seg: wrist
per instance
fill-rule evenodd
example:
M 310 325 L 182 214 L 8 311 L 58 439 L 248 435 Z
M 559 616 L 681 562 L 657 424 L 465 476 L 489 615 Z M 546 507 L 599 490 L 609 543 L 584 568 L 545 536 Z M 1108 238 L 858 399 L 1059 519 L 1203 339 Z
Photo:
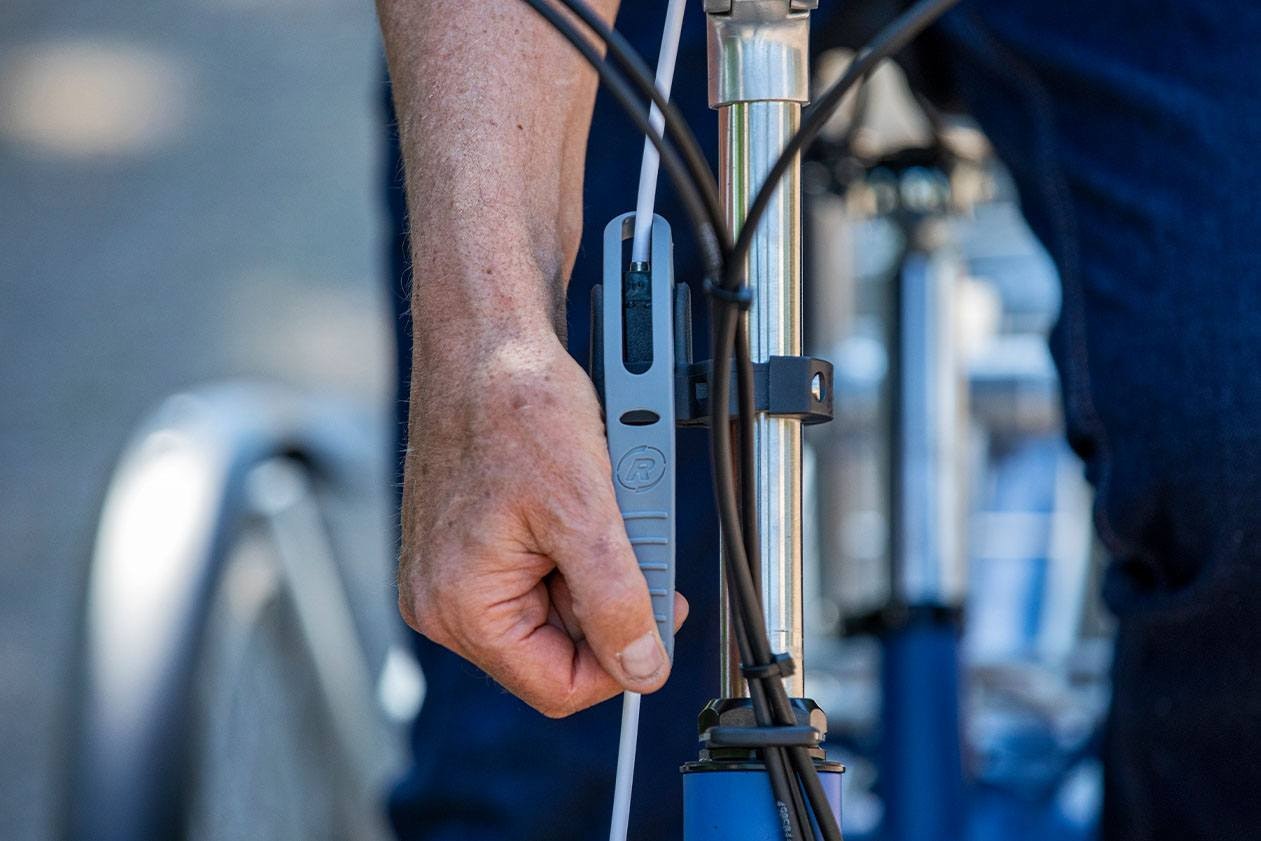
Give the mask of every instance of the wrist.
M 550 319 L 539 311 L 522 308 L 492 313 L 468 311 L 461 314 L 442 315 L 434 311 L 414 318 L 412 393 L 414 399 L 447 403 L 473 394 L 475 401 L 494 400 L 495 395 L 535 383 L 555 366 L 558 355 L 569 357 Z
M 458 266 L 414 261 L 411 304 L 414 354 L 441 364 L 456 361 L 474 352 L 491 353 L 506 344 L 554 341 L 564 330 L 564 282 L 555 274 L 546 274 L 526 259 L 488 255 L 482 259 L 457 260 Z
M 502 308 L 477 306 L 459 310 L 448 307 L 426 307 L 423 299 L 413 303 L 413 366 L 416 374 L 447 369 L 464 370 L 481 367 L 493 362 L 503 363 L 518 359 L 518 364 L 526 365 L 530 359 L 541 358 L 560 345 L 560 339 L 550 314 L 538 307 L 501 300 Z

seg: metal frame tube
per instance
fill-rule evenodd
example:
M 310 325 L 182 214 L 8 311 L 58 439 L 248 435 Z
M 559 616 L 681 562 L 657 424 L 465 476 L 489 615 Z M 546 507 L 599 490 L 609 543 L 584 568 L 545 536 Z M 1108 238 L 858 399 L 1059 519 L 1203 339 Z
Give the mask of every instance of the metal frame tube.
M 711 0 L 705 5 L 709 16 L 710 105 L 719 111 L 720 187 L 730 228 L 738 233 L 748 207 L 769 170 L 800 123 L 802 105 L 808 98 L 808 5 L 795 0 Z M 761 415 L 755 429 L 756 482 L 761 563 L 760 588 L 772 650 L 790 652 L 799 668 L 784 682 L 790 696 L 804 697 L 802 562 L 802 437 L 800 421 Z M 789 170 L 754 238 L 746 272 L 755 297 L 748 319 L 751 350 L 754 361 L 802 353 L 801 278 L 801 193 L 799 164 Z M 742 697 L 747 691 L 739 667 L 723 582 L 723 616 L 720 676 L 723 697 Z

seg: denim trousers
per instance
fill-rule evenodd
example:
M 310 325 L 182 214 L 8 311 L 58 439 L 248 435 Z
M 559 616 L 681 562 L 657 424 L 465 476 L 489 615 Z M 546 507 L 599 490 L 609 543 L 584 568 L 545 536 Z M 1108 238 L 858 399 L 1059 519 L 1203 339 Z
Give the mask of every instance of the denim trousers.
M 1251 0 L 1058 0 L 963 0 L 932 32 L 945 60 L 929 72 L 956 92 L 983 127 L 1016 181 L 1026 219 L 1057 264 L 1063 287 L 1062 310 L 1049 341 L 1061 378 L 1068 437 L 1095 490 L 1094 525 L 1110 559 L 1103 594 L 1118 623 L 1112 702 L 1102 742 L 1105 773 L 1103 838 L 1113 841 L 1261 838 L 1261 250 L 1254 224 L 1261 215 L 1261 4 Z M 415 761 L 390 796 L 391 823 L 404 841 L 562 841 L 598 838 L 607 832 L 620 706 L 615 700 L 561 721 L 543 719 L 456 655 L 416 638 L 429 694 L 412 732 Z M 631 824 L 635 838 L 678 838 L 682 791 L 676 769 L 696 754 L 695 714 L 717 687 L 717 545 L 704 435 L 680 432 L 678 587 L 692 602 L 692 616 L 678 637 L 674 675 L 665 689 L 645 699 Z M 570 290 L 569 345 L 581 361 L 587 354 L 587 292 L 600 275 L 601 233 L 607 219 L 632 208 L 642 139 L 608 98 L 600 96 L 592 129 L 585 192 L 585 230 Z M 396 139 L 386 171 L 393 222 L 391 295 L 399 314 L 399 448 L 402 452 L 410 361 L 405 225 Z M 703 15 L 689 11 L 674 95 L 707 150 L 716 148 L 716 120 L 706 107 Z M 663 4 L 625 3 L 618 26 L 650 59 L 656 53 Z M 696 279 L 697 263 L 682 209 L 666 187 L 658 210 L 675 222 L 677 277 Z

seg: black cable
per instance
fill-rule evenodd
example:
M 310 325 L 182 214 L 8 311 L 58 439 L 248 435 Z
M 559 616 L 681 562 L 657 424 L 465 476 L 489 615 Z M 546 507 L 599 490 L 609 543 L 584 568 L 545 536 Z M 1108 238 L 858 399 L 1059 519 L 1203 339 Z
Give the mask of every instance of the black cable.
M 655 102 L 665 118 L 665 134 L 681 147 L 682 158 L 651 125 L 631 86 L 568 21 L 544 0 L 524 0 L 577 49 L 598 74 L 628 116 L 657 149 L 696 230 L 709 280 L 728 293 L 740 290 L 753 235 L 773 196 L 774 189 L 802 150 L 815 139 L 850 87 L 884 58 L 896 52 L 959 0 L 922 0 L 883 29 L 812 109 L 771 169 L 748 210 L 740 236 L 732 247 L 717 197 L 717 189 L 687 123 L 672 104 L 665 101 L 637 53 L 580 0 L 558 0 L 604 41 L 613 59 L 642 95 Z M 757 563 L 756 499 L 753 490 L 753 375 L 746 327 L 732 296 L 716 295 L 714 299 L 714 349 L 711 368 L 711 455 L 714 463 L 715 493 L 725 545 L 724 564 L 742 664 L 763 667 L 774 663 L 751 563 Z M 785 759 L 804 790 L 826 841 L 840 841 L 841 835 L 822 790 L 815 767 L 805 748 L 767 748 L 762 752 L 778 807 L 786 818 L 789 837 L 797 840 L 811 823 L 798 790 L 791 784 Z M 755 717 L 760 725 L 794 723 L 794 715 L 782 681 L 776 676 L 748 680 Z M 738 380 L 738 452 L 733 455 L 728 407 L 733 356 Z M 741 467 L 739 500 L 732 462 L 736 454 Z
M 718 502 L 720 525 L 724 541 L 723 563 L 726 571 L 734 627 L 741 664 L 766 664 L 772 660 L 764 622 L 745 554 L 745 535 L 741 527 L 735 495 L 730 432 L 731 421 L 725 400 L 719 403 L 716 390 L 710 404 L 711 454 L 716 478 L 714 486 Z M 788 838 L 804 840 L 803 829 L 810 826 L 809 817 L 796 808 L 787 771 L 784 767 L 782 749 L 768 747 L 763 754 L 778 812 L 788 818 Z M 775 721 L 762 681 L 749 681 L 751 703 L 758 726 L 771 726 Z M 734 343 L 738 319 L 718 317 L 725 309 L 715 306 L 714 348 Z M 730 365 L 711 366 L 711 378 L 724 395 L 729 394 Z M 740 411 L 738 423 L 752 423 L 753 416 Z M 736 365 L 751 365 L 747 354 Z M 783 684 L 776 680 L 782 693 Z
M 740 438 L 742 505 L 746 515 L 742 530 L 736 511 L 731 459 L 730 424 L 723 395 L 729 394 L 730 368 L 725 359 L 711 368 L 711 378 L 716 378 L 711 399 L 711 453 L 714 463 L 715 487 L 726 550 L 724 559 L 741 663 L 766 666 L 773 660 L 757 593 L 755 570 L 749 560 L 757 557 L 756 502 L 752 489 L 752 427 L 754 420 L 752 366 L 743 319 L 723 317 L 736 309 L 729 305 L 715 311 L 714 359 L 723 358 L 720 348 L 738 344 L 742 352 L 736 356 L 737 377 L 740 381 L 737 413 Z M 825 841 L 839 841 L 842 837 L 820 783 L 813 762 L 805 748 L 769 748 L 762 751 L 776 799 L 792 822 L 802 829 L 791 830 L 800 833 L 812 825 L 795 785 L 786 802 L 773 775 L 785 754 L 794 773 L 805 790 Z M 793 725 L 796 720 L 780 677 L 748 680 L 751 703 L 758 726 Z M 806 838 L 803 833 L 789 837 Z
M 759 546 L 756 520 L 752 517 L 756 510 L 755 486 L 751 479 L 755 466 L 752 420 L 755 416 L 752 374 L 752 366 L 737 363 L 739 417 L 750 421 L 740 423 L 740 433 L 742 504 L 745 528 L 746 562 L 756 590 L 760 573 Z M 804 789 L 826 841 L 841 839 L 840 828 L 836 824 L 811 757 L 805 747 L 783 749 L 789 762 Z M 781 680 L 772 676 L 773 687 L 766 687 L 761 680 L 749 680 L 750 698 L 771 696 L 760 703 L 771 707 L 771 721 L 758 721 L 759 725 L 775 724 L 789 726 L 796 725 L 796 718 Z M 736 360 L 751 360 L 748 344 L 747 325 L 742 318 L 736 328 Z M 794 787 L 794 811 L 803 816 L 809 826 L 809 813 L 801 802 L 800 791 Z
M 711 382 L 711 426 L 716 496 L 729 555 L 736 555 L 735 545 L 744 557 L 727 564 L 734 613 L 748 618 L 747 606 L 754 605 L 756 615 L 747 630 L 751 648 L 762 649 L 756 642 L 767 642 L 748 562 L 757 550 L 755 508 L 756 501 L 750 493 L 743 493 L 738 513 L 730 464 L 731 452 L 726 411 L 730 386 L 730 359 L 735 356 L 739 381 L 751 382 L 751 366 L 737 308 L 729 302 L 715 299 L 715 337 Z M 723 288 L 735 292 L 743 285 L 745 264 L 756 228 L 769 205 L 776 186 L 804 148 L 815 139 L 854 83 L 862 79 L 884 58 L 896 52 L 959 0 L 923 0 L 885 27 L 836 82 L 820 98 L 773 166 L 750 206 L 728 263 Z M 790 753 L 793 768 L 805 789 L 825 839 L 839 841 L 841 835 L 826 800 L 811 760 L 803 748 Z M 763 681 L 749 681 L 751 698 L 764 693 L 753 691 L 754 684 L 761 684 L 778 724 L 793 724 L 791 705 L 778 677 Z M 753 419 L 747 394 L 739 395 L 741 436 L 740 461 L 744 473 L 752 461 L 750 428 Z M 769 646 L 764 650 L 749 651 L 751 662 L 742 651 L 742 661 L 759 665 L 770 663 Z M 737 518 L 743 514 L 743 529 Z
M 687 209 L 702 245 L 712 243 L 714 251 L 706 256 L 707 271 L 715 284 L 723 278 L 729 245 L 723 217 L 714 218 L 717 207 L 715 187 L 711 187 L 714 203 L 704 199 L 706 179 L 694 177 L 695 167 L 689 170 L 660 134 L 653 129 L 625 79 L 601 59 L 595 48 L 562 16 L 543 0 L 524 0 L 570 43 L 596 71 L 625 112 L 661 153 L 662 160 Z M 788 838 L 805 840 L 804 830 L 810 825 L 799 791 L 791 780 L 793 761 L 786 749 L 772 748 L 764 751 L 764 760 L 780 813 L 787 822 Z M 656 86 L 641 68 L 637 74 L 633 60 L 626 60 L 633 78 L 642 91 L 650 92 L 667 119 L 675 118 L 673 136 L 687 138 L 691 130 L 668 102 L 663 109 Z M 756 616 L 759 638 L 768 655 L 761 658 L 747 647 L 747 642 L 741 658 L 745 662 L 769 661 L 769 646 L 757 599 L 750 602 L 741 598 L 736 612 L 740 617 Z M 774 716 L 761 691 L 755 714 L 761 723 L 770 724 Z M 598 18 L 587 19 L 590 11 L 574 0 L 559 0 L 589 22 L 602 23 Z M 638 59 L 626 44 L 621 49 L 627 59 Z M 751 370 L 750 366 L 743 380 L 751 387 Z M 748 360 L 746 338 L 744 358 Z M 610 54 L 615 52 L 610 41 Z M 602 32 L 594 26 L 598 36 Z
M 743 516 L 743 559 L 729 556 L 727 563 L 729 589 L 742 664 L 765 665 L 773 661 L 762 617 L 757 582 L 759 575 L 759 549 L 756 522 L 756 494 L 752 478 L 754 474 L 753 426 L 755 417 L 752 366 L 748 348 L 747 325 L 738 318 L 734 338 L 737 349 L 739 460 L 741 467 L 741 512 Z M 840 832 L 825 796 L 812 760 L 805 748 L 764 748 L 763 755 L 769 773 L 785 759 L 808 796 L 825 841 L 841 841 Z M 748 680 L 750 699 L 758 726 L 794 725 L 795 717 L 781 679 L 773 677 Z M 789 829 L 793 838 L 813 838 L 810 819 L 797 786 L 792 786 L 787 803 L 778 789 L 775 793 L 777 802 L 788 807 L 784 813 L 791 821 Z M 716 463 L 720 452 L 728 452 L 728 470 L 732 454 L 729 441 L 729 418 L 711 415 L 711 428 L 724 430 L 714 443 L 713 454 Z M 744 616 L 756 616 L 754 623 L 760 627 L 760 640 L 765 646 L 764 652 L 754 653 L 744 632 Z M 732 545 L 731 538 L 724 534 L 728 546 Z
M 676 151 L 649 123 L 647 107 L 640 102 L 624 77 L 603 60 L 595 46 L 565 17 L 545 0 L 524 0 L 578 51 L 593 68 L 625 113 L 660 153 L 661 161 L 693 224 L 707 275 L 716 280 L 721 279 L 729 249 L 730 237 L 722 217 L 715 218 L 709 202 L 705 197 L 706 186 L 695 179 Z M 649 81 L 649 89 L 656 90 Z
M 880 30 L 877 34 L 850 64 L 843 75 L 820 96 L 816 104 L 808 110 L 798 131 L 792 136 L 756 194 L 746 214 L 743 226 L 733 248 L 725 287 L 732 289 L 739 287 L 737 272 L 741 272 L 751 246 L 754 232 L 768 208 L 777 186 L 802 150 L 816 139 L 851 87 L 869 73 L 879 62 L 900 51 L 915 37 L 960 1 L 958 0 L 920 0 Z
M 688 122 L 676 105 L 663 96 L 656 85 L 655 76 L 632 45 L 615 29 L 610 26 L 583 0 L 556 0 L 572 12 L 605 43 L 610 57 L 630 78 L 642 95 L 648 97 L 659 109 L 665 120 L 666 134 L 679 144 L 681 153 L 697 183 L 706 188 L 704 192 L 717 226 L 725 229 L 725 217 L 714 178 L 704 154 Z
M 602 79 L 630 117 L 662 153 L 663 163 L 667 163 L 671 176 L 689 208 L 694 224 L 698 224 L 697 219 L 702 216 L 693 193 L 704 191 L 696 190 L 695 178 L 689 189 L 686 176 L 678 171 L 679 167 L 670 168 L 668 158 L 671 152 L 640 111 L 635 109 L 635 100 L 625 81 L 600 60 L 596 50 L 543 0 L 525 0 L 568 40 L 599 73 Z M 773 748 L 764 752 L 764 758 L 775 796 L 788 823 L 789 837 L 804 839 L 804 828 L 809 826 L 809 816 L 804 810 L 799 791 L 790 780 L 790 765 L 796 765 L 786 749 Z M 753 601 L 741 600 L 737 612 L 743 616 L 754 615 L 761 626 L 761 614 L 756 596 Z M 759 708 L 755 713 L 762 724 L 771 724 L 773 717 L 762 692 L 758 692 L 761 702 L 756 704 Z M 763 625 L 759 634 L 768 654 L 767 658 L 761 658 L 751 651 L 744 652 L 743 662 L 769 661 L 769 646 Z M 639 86 L 657 94 L 655 101 L 660 98 L 654 84 L 640 71 Z M 751 366 L 743 366 L 741 378 L 747 389 L 751 389 Z M 723 276 L 722 266 L 711 259 L 710 264 L 715 280 Z M 560 0 L 576 11 L 581 7 L 573 0 Z M 747 337 L 742 345 L 746 350 L 742 357 L 748 361 Z M 717 239 L 717 232 L 724 229 L 719 225 L 713 225 L 711 213 L 711 222 Z M 686 136 L 690 131 L 675 134 Z M 661 113 L 666 114 L 668 109 L 663 108 Z M 703 241 L 705 236 L 698 230 Z M 623 45 L 624 53 L 629 49 Z M 633 57 L 633 50 L 627 54 Z M 601 23 L 597 17 L 594 22 Z M 626 64 L 633 66 L 633 61 Z

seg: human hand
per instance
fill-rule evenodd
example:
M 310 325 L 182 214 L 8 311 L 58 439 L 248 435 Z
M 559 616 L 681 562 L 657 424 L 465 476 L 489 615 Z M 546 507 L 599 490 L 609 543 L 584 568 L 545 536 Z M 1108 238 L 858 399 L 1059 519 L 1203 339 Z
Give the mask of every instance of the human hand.
M 400 612 L 412 628 L 475 663 L 511 692 L 549 717 L 563 717 L 626 690 L 647 693 L 662 687 L 671 667 L 655 625 L 647 586 L 627 538 L 614 495 L 600 408 L 592 382 L 548 330 L 536 335 L 510 338 L 481 352 L 424 364 L 414 374 L 402 518 L 403 540 L 398 579 Z M 687 602 L 676 593 L 676 627 L 687 617 Z

